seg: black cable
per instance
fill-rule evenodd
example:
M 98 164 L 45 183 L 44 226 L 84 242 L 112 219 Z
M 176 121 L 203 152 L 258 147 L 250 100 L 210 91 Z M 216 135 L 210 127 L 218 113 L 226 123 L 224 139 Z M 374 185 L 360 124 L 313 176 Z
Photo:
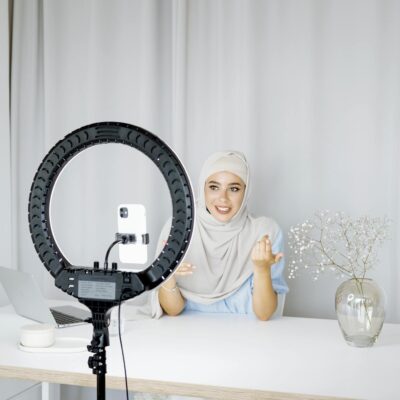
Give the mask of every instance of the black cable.
M 126 244 L 131 243 L 136 243 L 136 238 L 135 234 L 124 234 L 116 233 L 116 241 L 112 242 L 107 251 L 105 257 L 104 266 L 104 270 L 108 271 L 108 259 L 111 249 L 118 243 Z M 149 240 L 149 236 L 148 234 L 144 234 L 142 240 L 145 241 L 145 244 L 148 244 Z
M 127 379 L 126 365 L 124 352 L 121 333 L 121 314 L 122 294 L 121 296 L 118 307 L 118 333 L 121 350 L 123 362 L 125 382 L 126 394 L 126 399 L 129 400 L 128 380 Z M 104 268 L 107 272 L 108 268 L 108 258 L 111 250 L 117 243 L 121 243 L 126 244 L 129 240 L 130 239 L 125 236 L 126 235 L 122 236 L 120 234 L 117 234 L 118 239 L 111 243 L 105 255 Z
M 122 242 L 122 241 L 123 240 L 119 239 L 112 242 L 107 251 L 105 257 L 104 266 L 104 268 L 107 272 L 108 268 L 108 260 L 109 254 L 111 250 L 117 243 Z
M 121 350 L 123 362 L 124 372 L 125 377 L 126 399 L 129 400 L 129 394 L 127 376 L 125 358 L 122 340 L 121 331 L 121 306 L 122 302 L 120 298 L 120 300 L 118 308 L 118 333 Z M 109 254 L 111 250 L 116 244 L 121 242 L 123 243 L 127 242 L 125 238 L 120 238 L 112 242 L 107 251 L 105 257 L 104 266 L 104 268 L 107 272 L 108 268 L 108 260 Z
M 127 377 L 126 366 L 124 352 L 122 340 L 121 331 L 121 319 L 120 315 L 121 313 L 121 300 L 118 307 L 118 332 L 121 350 L 123 362 L 125 378 L 126 398 L 128 400 L 129 400 L 128 382 Z

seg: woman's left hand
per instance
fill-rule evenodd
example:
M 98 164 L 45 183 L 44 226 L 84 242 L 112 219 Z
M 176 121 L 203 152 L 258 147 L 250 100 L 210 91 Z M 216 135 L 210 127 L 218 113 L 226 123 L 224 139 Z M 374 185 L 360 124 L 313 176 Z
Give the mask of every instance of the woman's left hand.
M 268 235 L 265 235 L 256 243 L 252 250 L 251 257 L 253 263 L 255 267 L 260 269 L 269 268 L 274 264 L 278 262 L 283 257 L 283 253 L 279 253 L 275 254 L 272 253 L 272 247 L 271 242 Z

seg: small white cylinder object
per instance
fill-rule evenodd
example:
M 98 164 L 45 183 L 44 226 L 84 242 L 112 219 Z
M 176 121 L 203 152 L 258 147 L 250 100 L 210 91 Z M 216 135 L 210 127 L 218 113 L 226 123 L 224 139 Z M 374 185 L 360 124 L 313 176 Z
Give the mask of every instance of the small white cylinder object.
M 40 348 L 49 347 L 53 345 L 55 341 L 55 329 L 53 325 L 47 324 L 29 324 L 31 325 L 26 325 L 21 328 L 20 341 L 21 345 L 27 347 L 31 347 Z

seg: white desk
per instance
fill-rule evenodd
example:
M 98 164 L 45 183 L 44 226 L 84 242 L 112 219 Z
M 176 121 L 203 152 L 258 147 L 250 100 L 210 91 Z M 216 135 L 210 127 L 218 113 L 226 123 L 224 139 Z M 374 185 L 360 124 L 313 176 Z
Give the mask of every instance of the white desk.
M 197 396 L 212 399 L 244 400 L 251 399 L 319 399 L 327 397 L 390 400 L 400 399 L 400 325 L 385 324 L 378 343 L 374 347 L 363 349 L 349 347 L 343 340 L 336 321 L 285 317 L 277 320 L 262 322 L 245 316 L 189 314 L 176 317 L 164 317 L 159 320 L 145 320 L 126 323 L 123 339 L 129 380 L 129 389 L 133 391 Z M 19 327 L 27 323 L 26 319 L 16 316 L 10 308 L 2 310 L 0 336 L 0 377 L 26 379 L 84 386 L 95 386 L 96 382 L 87 365 L 88 353 L 58 354 L 24 353 L 17 348 Z M 124 389 L 121 352 L 117 338 L 112 338 L 111 346 L 107 348 L 107 387 Z M 86 337 L 90 341 L 92 332 L 90 325 L 58 330 L 58 335 Z

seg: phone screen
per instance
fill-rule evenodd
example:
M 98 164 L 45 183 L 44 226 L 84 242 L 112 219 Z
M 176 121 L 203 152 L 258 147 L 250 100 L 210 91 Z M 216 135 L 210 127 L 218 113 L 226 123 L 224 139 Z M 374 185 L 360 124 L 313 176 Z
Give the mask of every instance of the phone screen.
M 135 264 L 145 264 L 148 259 L 148 255 L 147 251 L 148 245 L 144 244 L 141 244 L 141 240 L 142 234 L 147 234 L 146 223 L 146 211 L 144 206 L 140 204 L 120 204 L 118 207 L 118 233 L 126 233 L 135 234 L 138 242 L 134 244 L 119 244 L 119 258 L 122 263 Z

